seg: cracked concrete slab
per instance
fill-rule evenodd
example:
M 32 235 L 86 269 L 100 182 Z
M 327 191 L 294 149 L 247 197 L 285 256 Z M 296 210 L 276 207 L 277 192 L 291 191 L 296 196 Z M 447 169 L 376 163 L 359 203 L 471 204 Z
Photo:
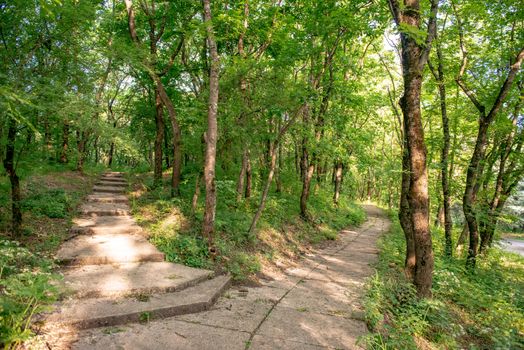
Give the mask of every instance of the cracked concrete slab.
M 211 326 L 220 327 L 248 332 L 253 332 L 261 321 L 265 318 L 273 303 L 263 300 L 251 300 L 247 301 L 241 300 L 233 300 L 225 298 L 221 298 L 213 307 L 212 309 L 201 313 L 178 316 L 177 319 L 196 323 Z
M 353 349 L 357 348 L 356 343 L 359 337 L 366 334 L 367 330 L 366 324 L 362 321 L 358 321 L 335 316 L 330 316 L 308 311 L 300 311 L 285 307 L 277 306 L 259 329 L 258 334 L 274 338 L 316 345 L 331 347 L 339 349 Z
M 313 350 L 330 349 L 335 350 L 335 348 L 322 346 L 287 340 L 268 337 L 266 336 L 257 335 L 253 339 L 250 345 L 249 349 L 258 350 L 273 350 L 277 349 L 296 350 Z
M 202 349 L 225 350 L 243 350 L 249 338 L 249 333 L 202 325 L 171 319 L 156 321 L 143 325 L 137 324 L 125 327 L 103 330 L 95 330 L 84 334 L 77 343 L 73 343 L 72 350 L 91 350 L 95 349 L 112 350 L 145 350 L 152 349 L 189 350 Z

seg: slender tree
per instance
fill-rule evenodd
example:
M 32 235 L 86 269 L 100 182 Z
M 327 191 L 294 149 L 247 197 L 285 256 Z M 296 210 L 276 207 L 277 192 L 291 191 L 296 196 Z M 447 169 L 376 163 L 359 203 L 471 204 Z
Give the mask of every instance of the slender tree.
M 414 282 L 419 296 L 428 298 L 431 294 L 432 276 L 434 264 L 431 234 L 429 228 L 429 208 L 428 185 L 426 158 L 426 149 L 421 115 L 420 100 L 422 84 L 422 72 L 427 62 L 432 42 L 436 33 L 436 18 L 438 10 L 438 0 L 430 0 L 431 6 L 426 34 L 421 28 L 421 9 L 419 0 L 405 0 L 401 3 L 396 0 L 389 0 L 390 11 L 400 32 L 402 49 L 401 61 L 404 85 L 404 92 L 400 102 L 404 119 L 405 141 L 409 163 L 409 193 L 406 200 L 409 205 L 409 219 L 413 232 L 414 249 L 416 258 L 414 276 Z M 402 186 L 404 192 L 407 186 Z M 425 33 L 426 39 L 422 39 Z
M 216 208 L 216 192 L 215 177 L 216 155 L 216 149 L 218 133 L 217 115 L 219 91 L 219 60 L 213 27 L 211 11 L 210 0 L 203 0 L 203 10 L 207 36 L 207 46 L 209 49 L 209 53 L 211 60 L 209 72 L 209 95 L 208 106 L 207 129 L 205 136 L 206 147 L 204 172 L 205 192 L 205 205 L 204 218 L 202 232 L 204 237 L 207 241 L 210 252 L 215 255 L 214 238 L 214 228 Z

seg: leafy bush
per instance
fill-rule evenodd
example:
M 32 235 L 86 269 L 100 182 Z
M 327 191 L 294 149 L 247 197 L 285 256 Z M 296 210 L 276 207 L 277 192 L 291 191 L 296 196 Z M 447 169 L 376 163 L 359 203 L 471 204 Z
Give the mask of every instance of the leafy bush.
M 52 302 L 56 301 L 58 294 L 57 288 L 52 283 L 57 277 L 49 272 L 52 267 L 52 262 L 22 247 L 16 242 L 5 240 L 0 240 L 0 344 L 6 349 L 15 348 L 32 335 L 30 328 L 32 317 L 37 313 L 45 310 Z
M 31 191 L 29 196 L 23 200 L 21 206 L 23 211 L 31 211 L 34 215 L 41 216 L 46 216 L 50 218 L 66 218 L 71 205 L 71 200 L 67 193 L 62 189 L 52 189 L 43 192 Z
M 192 267 L 203 268 L 209 267 L 209 261 L 207 245 L 201 238 L 188 235 L 173 235 L 169 236 L 163 235 L 155 235 L 151 240 L 154 244 L 158 246 L 161 251 L 165 253 L 167 261 L 179 263 Z
M 369 283 L 365 303 L 367 323 L 374 332 L 363 340 L 370 349 L 418 349 L 420 342 L 427 343 L 428 347 L 453 349 L 457 348 L 482 349 L 515 349 L 524 347 L 523 323 L 524 317 L 524 259 L 514 254 L 504 252 L 496 248 L 491 249 L 487 255 L 480 257 L 474 274 L 466 272 L 463 259 L 444 259 L 443 234 L 434 234 L 435 264 L 433 291 L 433 299 L 418 299 L 412 285 L 406 280 L 402 271 L 405 245 L 402 231 L 395 217 L 392 230 L 380 243 L 381 250 L 376 275 Z
M 238 280 L 247 279 L 261 269 L 261 262 L 253 252 L 258 252 L 269 260 L 298 253 L 307 245 L 329 239 L 336 239 L 339 230 L 350 225 L 357 225 L 365 221 L 365 213 L 363 209 L 342 196 L 338 207 L 332 204 L 332 193 L 330 189 L 320 187 L 315 195 L 310 197 L 309 205 L 313 223 L 300 220 L 297 193 L 292 191 L 293 184 L 287 184 L 290 191 L 273 192 L 268 196 L 265 209 L 260 219 L 255 233 L 248 233 L 253 216 L 259 205 L 259 194 L 255 186 L 252 198 L 238 201 L 234 180 L 216 180 L 217 194 L 217 201 L 215 227 L 215 243 L 217 250 L 216 261 L 211 261 L 206 244 L 201 238 L 202 212 L 205 195 L 201 194 L 196 212 L 192 212 L 191 205 L 194 189 L 194 179 L 183 181 L 180 188 L 181 196 L 177 198 L 170 198 L 169 191 L 160 186 L 152 187 L 152 176 L 138 176 L 135 180 L 141 191 L 140 196 L 131 201 L 132 211 L 139 224 L 146 227 L 151 232 L 151 242 L 164 252 L 168 260 L 196 267 L 214 267 L 227 270 Z M 269 241 L 265 241 L 261 236 L 267 236 Z M 267 235 L 261 233 L 272 232 Z

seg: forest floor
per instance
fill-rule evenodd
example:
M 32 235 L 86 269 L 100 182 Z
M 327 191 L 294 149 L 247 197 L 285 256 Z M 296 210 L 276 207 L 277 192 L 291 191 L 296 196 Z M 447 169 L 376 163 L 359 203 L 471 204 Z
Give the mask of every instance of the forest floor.
M 367 333 L 365 315 L 361 301 L 365 290 L 366 279 L 372 275 L 374 270 L 370 265 L 376 262 L 378 250 L 374 247 L 379 236 L 389 230 L 390 222 L 381 210 L 372 206 L 366 206 L 368 219 L 360 228 L 342 230 L 337 240 L 325 243 L 313 249 L 293 266 L 281 270 L 273 269 L 262 271 L 258 285 L 238 285 L 229 289 L 210 310 L 196 314 L 184 315 L 146 323 L 90 330 L 62 338 L 65 343 L 73 342 L 73 349 L 269 349 L 281 348 L 292 349 L 319 349 L 324 348 L 349 349 L 360 348 L 357 344 L 359 337 Z

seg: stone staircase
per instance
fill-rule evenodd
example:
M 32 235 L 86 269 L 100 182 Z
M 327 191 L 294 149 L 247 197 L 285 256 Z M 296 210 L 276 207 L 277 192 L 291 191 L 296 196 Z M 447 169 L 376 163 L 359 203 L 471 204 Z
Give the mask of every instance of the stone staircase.
M 71 229 L 72 237 L 62 245 L 57 254 L 57 258 L 63 266 L 64 285 L 68 291 L 68 298 L 61 301 L 54 312 L 45 316 L 46 326 L 72 326 L 79 329 L 117 325 L 203 311 L 209 308 L 228 286 L 230 281 L 230 276 L 215 276 L 213 271 L 193 268 L 164 261 L 164 255 L 149 243 L 144 233 L 131 216 L 127 198 L 124 194 L 128 185 L 121 173 L 112 172 L 104 174 L 80 209 L 82 216 L 74 220 L 74 225 Z

